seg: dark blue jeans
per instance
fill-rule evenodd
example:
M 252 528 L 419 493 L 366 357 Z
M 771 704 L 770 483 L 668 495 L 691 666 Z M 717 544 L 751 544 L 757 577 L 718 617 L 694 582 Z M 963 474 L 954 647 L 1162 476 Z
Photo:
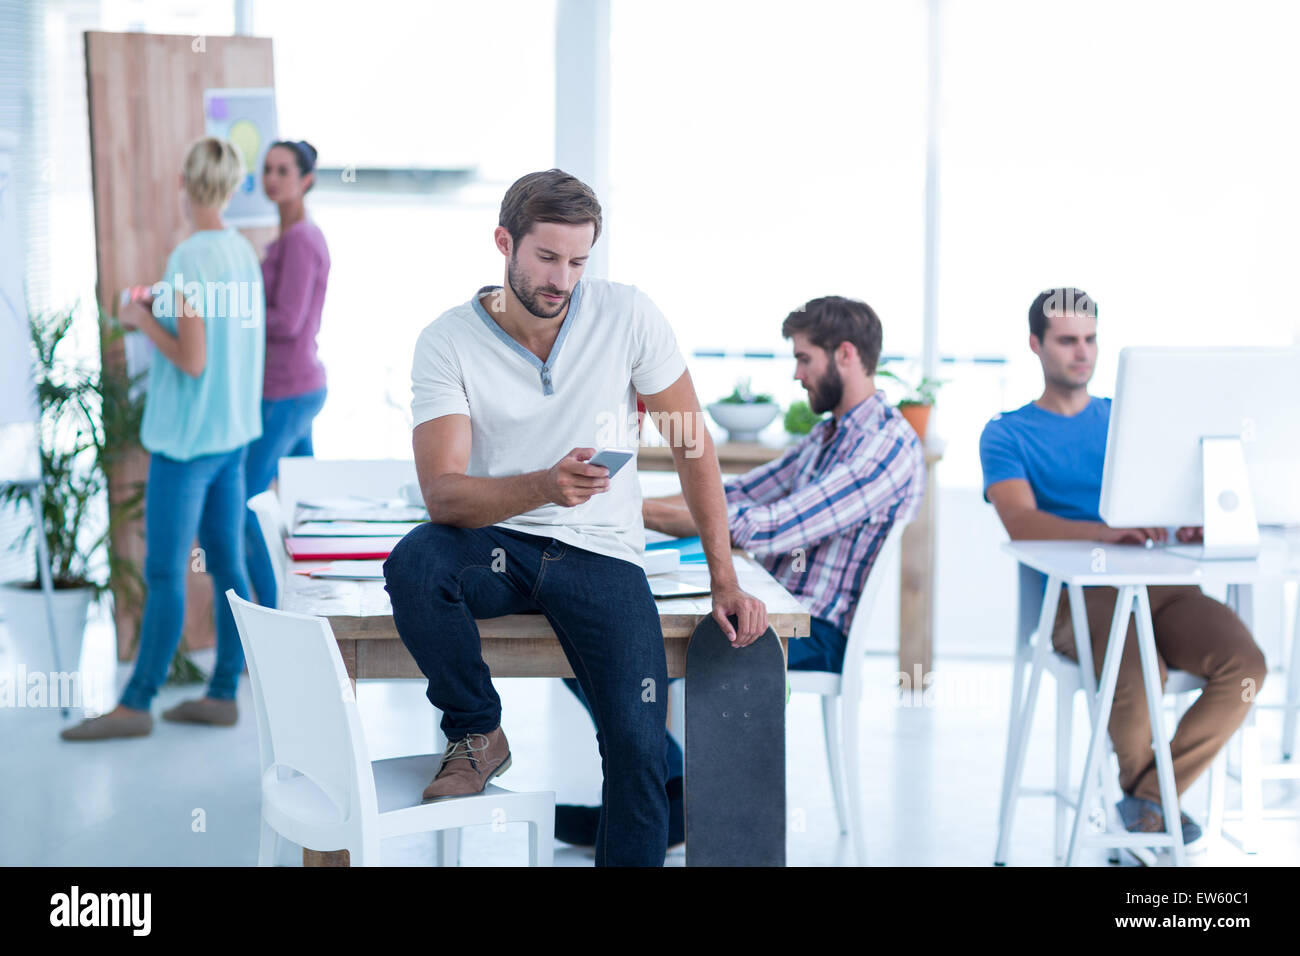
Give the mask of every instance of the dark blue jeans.
M 147 591 L 135 668 L 121 698 L 122 705 L 146 711 L 166 677 L 182 635 L 187 574 L 206 569 L 215 585 L 216 662 L 207 693 L 208 697 L 234 700 L 245 658 L 225 592 L 230 588 L 247 600 L 243 544 L 243 514 L 246 509 L 244 466 L 245 447 L 230 452 L 181 461 L 157 454 L 151 456 L 145 495 L 146 552 L 145 571 Z M 201 557 L 190 553 L 196 533 L 202 550 Z
M 596 865 L 661 866 L 667 848 L 668 814 L 663 736 L 666 719 L 666 660 L 658 613 L 643 570 L 631 563 L 580 549 L 556 540 L 490 526 L 470 529 L 427 523 L 405 535 L 383 566 L 397 632 L 428 680 L 427 698 L 444 714 L 441 727 L 449 740 L 494 730 L 501 724 L 501 705 L 484 662 L 476 619 L 531 612 L 542 612 L 553 629 L 594 715 L 603 774 L 603 809 L 597 830 Z
M 841 671 L 848 638 L 836 627 L 828 621 L 815 617 L 810 617 L 810 635 L 806 638 L 791 640 L 788 645 L 787 670 L 807 670 L 818 671 L 827 670 L 837 673 Z M 671 733 L 665 732 L 666 743 L 667 779 L 671 780 L 683 777 L 684 772 L 684 755 Z M 565 684 L 590 713 L 591 709 L 576 681 L 572 679 L 564 679 Z
M 327 389 L 281 399 L 262 400 L 263 435 L 249 445 L 246 466 L 247 497 L 252 497 L 268 489 L 276 476 L 280 457 L 313 457 L 312 422 L 325 403 Z M 250 509 L 245 512 L 245 544 L 249 582 L 259 605 L 276 608 L 278 599 L 272 562 L 255 515 Z M 294 517 L 286 514 L 286 522 Z

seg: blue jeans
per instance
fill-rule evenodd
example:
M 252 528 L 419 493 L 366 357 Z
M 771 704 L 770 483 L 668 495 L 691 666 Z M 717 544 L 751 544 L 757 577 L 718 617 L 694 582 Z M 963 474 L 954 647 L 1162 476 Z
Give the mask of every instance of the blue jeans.
M 594 553 L 551 539 L 490 526 L 471 529 L 426 523 L 407 533 L 383 565 L 397 632 L 428 680 L 427 699 L 444 714 L 441 727 L 449 740 L 492 731 L 501 725 L 501 706 L 482 656 L 476 619 L 540 611 L 552 627 L 587 700 L 592 702 L 603 775 L 603 808 L 597 830 L 596 865 L 662 866 L 667 846 L 668 812 L 663 734 L 666 720 L 666 659 L 658 612 L 642 569 L 632 563 Z
M 837 673 L 841 671 L 848 638 L 829 621 L 815 617 L 810 617 L 810 635 L 806 638 L 791 640 L 788 645 L 788 670 L 827 670 Z M 668 768 L 667 780 L 680 779 L 684 774 L 684 755 L 672 734 L 666 732 L 666 759 Z M 565 683 L 587 710 L 592 711 L 575 680 L 565 678 Z
M 231 452 L 205 456 L 183 462 L 157 454 L 151 456 L 145 496 L 146 551 L 145 572 L 147 591 L 136 663 L 120 702 L 128 707 L 146 711 L 166 677 L 183 633 L 187 573 L 204 569 L 214 578 L 217 652 L 216 663 L 207 693 L 212 698 L 234 700 L 245 658 L 225 592 L 230 588 L 246 600 L 248 592 L 244 563 L 242 520 L 246 505 L 244 478 L 244 446 Z M 202 555 L 191 555 L 191 545 L 197 533 Z
M 312 422 L 325 403 L 326 388 L 314 392 L 282 399 L 262 400 L 262 436 L 249 445 L 246 468 L 247 497 L 251 497 L 267 490 L 277 474 L 279 460 L 283 457 L 311 457 L 314 453 L 312 441 Z M 247 509 L 245 519 L 245 546 L 249 581 L 259 605 L 276 608 L 278 598 L 272 562 L 255 515 Z M 285 515 L 286 520 L 291 522 L 293 515 Z

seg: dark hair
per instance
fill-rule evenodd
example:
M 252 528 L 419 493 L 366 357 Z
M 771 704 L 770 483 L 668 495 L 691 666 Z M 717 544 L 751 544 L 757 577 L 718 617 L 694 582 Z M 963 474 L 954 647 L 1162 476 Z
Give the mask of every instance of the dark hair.
M 1041 342 L 1047 330 L 1049 319 L 1071 313 L 1087 315 L 1095 319 L 1098 313 L 1095 301 L 1083 290 L 1071 287 L 1059 287 L 1045 290 L 1039 293 L 1030 306 L 1028 316 L 1031 334 Z
M 846 340 L 855 346 L 867 374 L 871 376 L 875 373 L 882 346 L 882 328 L 880 320 L 872 308 L 864 302 L 839 296 L 827 296 L 811 300 L 787 316 L 782 325 L 782 336 L 788 340 L 797 332 L 806 334 L 810 342 L 830 354 Z
M 306 176 L 314 171 L 318 152 L 308 141 L 302 141 L 275 141 L 268 149 L 279 147 L 283 147 L 289 150 L 294 156 L 301 176 Z M 308 192 L 314 182 L 307 187 Z
M 512 184 L 505 194 L 500 208 L 499 225 L 508 231 L 516 248 L 537 222 L 575 224 L 593 223 L 594 227 L 593 244 L 600 235 L 602 222 L 601 207 L 592 189 L 581 181 L 559 169 L 554 169 L 527 174 Z

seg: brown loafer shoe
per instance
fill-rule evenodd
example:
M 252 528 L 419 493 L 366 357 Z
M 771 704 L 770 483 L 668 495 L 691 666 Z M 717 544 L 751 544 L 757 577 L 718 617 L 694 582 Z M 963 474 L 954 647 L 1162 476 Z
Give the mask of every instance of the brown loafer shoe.
M 98 740 L 146 736 L 151 733 L 153 722 L 151 715 L 146 711 L 133 711 L 126 715 L 111 717 L 106 714 L 101 716 L 84 720 L 80 724 L 64 729 L 60 734 L 62 739 L 71 741 L 84 740 Z
M 451 797 L 480 794 L 491 779 L 504 773 L 511 764 L 509 745 L 502 730 L 499 726 L 488 734 L 471 734 L 458 740 L 450 741 L 444 752 L 437 774 L 423 792 L 423 802 Z
M 238 720 L 237 706 L 235 700 L 220 700 L 205 697 L 184 702 L 162 713 L 162 718 L 170 722 L 196 723 L 220 726 L 233 726 Z

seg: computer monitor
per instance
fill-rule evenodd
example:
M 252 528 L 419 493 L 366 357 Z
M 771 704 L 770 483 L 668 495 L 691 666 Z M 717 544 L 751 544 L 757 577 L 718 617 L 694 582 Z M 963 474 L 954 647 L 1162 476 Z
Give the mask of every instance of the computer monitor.
M 1100 502 L 1100 516 L 1112 527 L 1204 526 L 1204 545 L 1198 556 L 1206 558 L 1253 558 L 1259 553 L 1259 524 L 1300 524 L 1300 348 L 1123 348 L 1109 425 Z

